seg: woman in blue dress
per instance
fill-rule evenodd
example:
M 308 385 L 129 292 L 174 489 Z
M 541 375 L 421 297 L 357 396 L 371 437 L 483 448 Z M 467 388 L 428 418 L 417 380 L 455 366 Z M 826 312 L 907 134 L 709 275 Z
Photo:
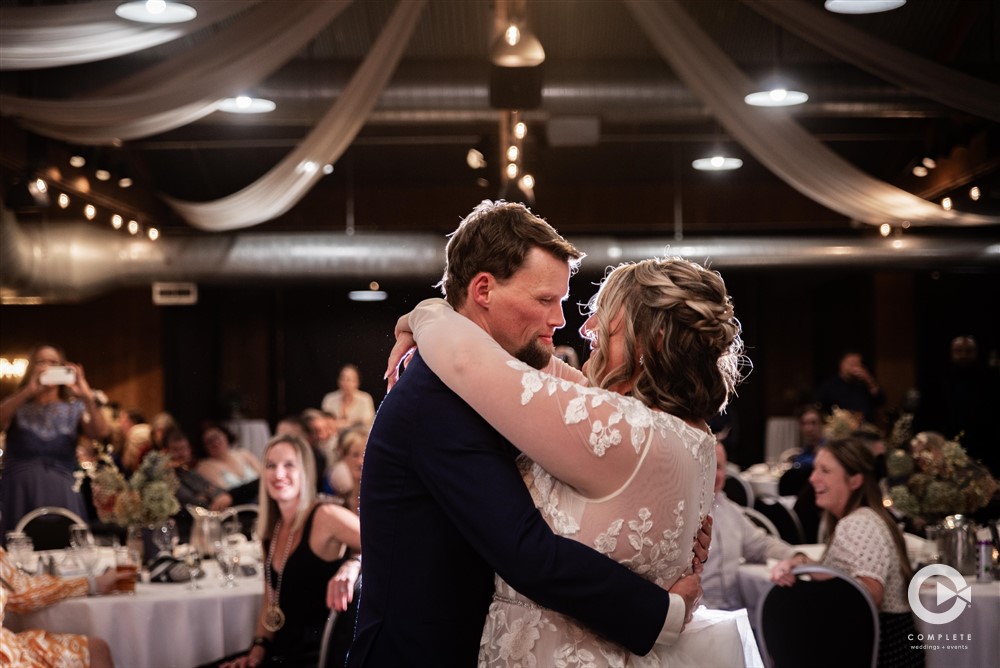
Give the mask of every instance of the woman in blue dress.
M 31 353 L 25 375 L 16 392 L 0 402 L 0 428 L 6 432 L 4 468 L 0 483 L 0 539 L 13 529 L 22 516 L 39 506 L 55 506 L 67 508 L 86 519 L 87 515 L 82 495 L 74 489 L 74 471 L 77 465 L 76 446 L 81 433 L 92 439 L 105 439 L 109 433 L 109 428 L 96 404 L 93 392 L 86 380 L 83 369 L 80 365 L 66 362 L 62 351 L 55 346 L 44 344 L 36 347 Z M 66 384 L 43 384 L 42 373 L 50 367 L 65 366 L 75 372 Z

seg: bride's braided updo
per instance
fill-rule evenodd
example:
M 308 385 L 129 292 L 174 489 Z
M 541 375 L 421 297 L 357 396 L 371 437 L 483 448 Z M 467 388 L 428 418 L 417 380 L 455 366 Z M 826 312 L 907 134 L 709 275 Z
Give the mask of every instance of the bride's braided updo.
M 721 276 L 695 263 L 679 258 L 647 260 L 621 265 L 610 272 L 590 304 L 591 314 L 596 313 L 597 329 L 586 334 L 606 343 L 623 313 L 619 327 L 624 327 L 624 363 L 617 369 L 608 368 L 606 347 L 599 345 L 594 351 L 587 370 L 591 383 L 606 388 L 636 378 L 630 393 L 644 403 L 688 420 L 709 420 L 725 407 L 741 377 L 742 350 L 741 329 Z

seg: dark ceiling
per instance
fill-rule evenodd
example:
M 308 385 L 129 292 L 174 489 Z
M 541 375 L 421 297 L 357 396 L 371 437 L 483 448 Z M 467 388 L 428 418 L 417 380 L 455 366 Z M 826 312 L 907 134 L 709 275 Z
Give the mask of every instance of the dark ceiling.
M 541 106 L 522 112 L 529 126 L 525 166 L 536 178 L 534 209 L 565 233 L 638 235 L 673 232 L 678 208 L 685 234 L 847 232 L 851 224 L 845 217 L 807 199 L 776 178 L 730 138 L 654 50 L 624 5 L 616 0 L 528 0 L 526 21 L 545 47 Z M 322 181 L 289 213 L 257 227 L 257 231 L 342 230 L 352 221 L 357 230 L 449 230 L 480 198 L 518 197 L 518 192 L 499 192 L 498 109 L 491 107 L 489 50 L 494 28 L 494 3 L 474 0 L 429 0 L 397 71 L 356 140 Z M 932 200 L 979 185 L 984 197 L 961 204 L 973 212 L 1000 214 L 1000 127 L 877 80 L 779 28 L 737 0 L 683 0 L 682 5 L 746 73 L 761 77 L 777 66 L 797 79 L 812 99 L 791 112 L 805 128 L 865 172 Z M 296 145 L 333 101 L 393 11 L 395 1 L 356 0 L 299 55 L 251 92 L 275 100 L 278 110 L 263 116 L 236 116 L 218 112 L 186 127 L 102 150 L 136 182 L 128 191 L 93 181 L 85 167 L 78 173 L 64 163 L 74 147 L 21 131 L 15 119 L 3 118 L 2 162 L 7 184 L 24 169 L 58 162 L 67 177 L 87 176 L 100 205 L 126 206 L 169 235 L 199 235 L 160 200 L 161 195 L 208 201 L 230 194 L 262 175 Z M 903 8 L 881 14 L 839 18 L 886 42 L 990 82 L 1000 83 L 1000 0 L 911 0 Z M 215 27 L 138 54 L 98 63 L 0 75 L 2 91 L 23 96 L 71 98 L 209 38 Z M 547 136 L 566 118 L 597 118 L 600 130 L 596 145 L 560 146 Z M 741 170 L 724 173 L 698 173 L 689 165 L 717 145 L 745 162 Z M 938 167 L 922 180 L 910 174 L 913 166 L 926 155 L 937 159 Z M 475 146 L 484 153 L 489 167 L 475 171 L 466 164 L 466 152 Z M 80 216 L 54 208 L 28 215 L 50 219 Z M 1 7 L 63 4 L 59 2 L 0 0 Z

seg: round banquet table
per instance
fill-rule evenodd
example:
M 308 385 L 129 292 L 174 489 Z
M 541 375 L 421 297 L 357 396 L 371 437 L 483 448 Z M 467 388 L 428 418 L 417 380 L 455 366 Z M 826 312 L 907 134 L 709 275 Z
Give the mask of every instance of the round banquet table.
M 121 668 L 190 668 L 248 648 L 252 640 L 257 616 L 263 597 L 263 576 L 239 577 L 235 588 L 222 588 L 217 577 L 217 564 L 205 562 L 206 577 L 199 580 L 200 590 L 189 590 L 186 583 L 160 584 L 137 583 L 135 595 L 120 594 L 67 599 L 42 610 L 21 615 L 8 612 L 5 624 L 14 631 L 43 628 L 49 631 L 99 636 L 109 643 L 115 665 Z

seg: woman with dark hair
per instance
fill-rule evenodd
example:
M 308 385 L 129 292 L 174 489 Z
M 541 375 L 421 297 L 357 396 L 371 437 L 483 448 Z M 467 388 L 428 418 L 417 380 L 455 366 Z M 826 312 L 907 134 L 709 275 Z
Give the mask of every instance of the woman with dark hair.
M 269 442 L 264 453 L 265 468 L 260 483 L 260 507 L 258 527 L 265 553 L 265 593 L 252 644 L 246 652 L 221 665 L 228 668 L 254 668 L 258 666 L 317 666 L 323 631 L 329 614 L 327 591 L 323 585 L 332 579 L 352 583 L 357 575 L 357 555 L 360 551 L 360 525 L 357 515 L 338 505 L 317 501 L 315 480 L 316 470 L 311 447 L 299 438 L 291 435 L 279 435 Z M 347 640 L 334 645 L 341 658 L 328 665 L 343 665 L 353 627 L 353 615 L 349 613 L 338 618 L 334 634 Z M 350 579 L 343 575 L 352 567 Z
M 206 422 L 202 428 L 202 445 L 205 456 L 197 464 L 195 469 L 197 473 L 216 486 L 226 490 L 230 490 L 258 479 L 260 475 L 261 465 L 255 456 L 247 450 L 233 447 L 235 436 L 225 425 L 213 422 Z
M 830 530 L 826 551 L 819 563 L 847 572 L 867 589 L 879 611 L 880 631 L 878 664 L 879 668 L 900 667 L 914 668 L 924 665 L 923 650 L 913 650 L 907 636 L 916 632 L 907 596 L 907 588 L 913 573 L 906 550 L 904 539 L 893 517 L 885 509 L 876 471 L 876 459 L 871 450 L 856 437 L 832 441 L 820 446 L 809 481 L 815 490 L 817 506 L 822 509 Z M 786 586 L 794 584 L 793 567 L 811 562 L 805 555 L 800 554 L 776 564 L 772 572 L 772 579 L 776 584 Z
M 17 390 L 0 404 L 0 430 L 6 431 L 6 450 L 4 458 L 4 473 L 0 481 L 0 540 L 13 528 L 23 515 L 40 506 L 56 506 L 66 508 L 85 518 L 87 514 L 84 498 L 74 489 L 77 460 L 76 452 L 78 437 L 82 434 L 92 439 L 105 439 L 109 434 L 109 428 L 95 401 L 94 393 L 86 380 L 82 366 L 67 362 L 61 349 L 43 343 L 31 352 L 25 374 Z M 66 367 L 72 372 L 54 384 L 41 374 L 53 367 Z

